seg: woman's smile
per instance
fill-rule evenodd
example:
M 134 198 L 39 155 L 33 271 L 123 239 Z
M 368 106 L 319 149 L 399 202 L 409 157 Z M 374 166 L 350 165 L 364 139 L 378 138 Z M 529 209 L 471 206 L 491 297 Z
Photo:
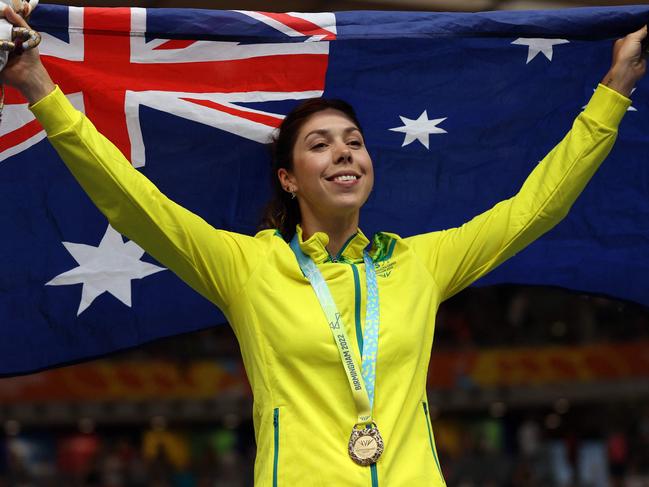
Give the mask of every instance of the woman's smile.
M 356 186 L 359 183 L 362 176 L 354 172 L 344 171 L 342 172 L 338 172 L 331 176 L 324 178 L 329 182 L 333 183 L 338 186 L 345 188 L 348 188 Z

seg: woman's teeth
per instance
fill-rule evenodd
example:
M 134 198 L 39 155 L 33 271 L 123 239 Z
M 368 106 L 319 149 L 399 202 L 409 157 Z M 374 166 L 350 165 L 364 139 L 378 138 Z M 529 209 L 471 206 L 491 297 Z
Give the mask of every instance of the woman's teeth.
M 353 175 L 343 175 L 335 178 L 334 177 L 334 181 L 348 181 L 357 180 L 357 176 Z

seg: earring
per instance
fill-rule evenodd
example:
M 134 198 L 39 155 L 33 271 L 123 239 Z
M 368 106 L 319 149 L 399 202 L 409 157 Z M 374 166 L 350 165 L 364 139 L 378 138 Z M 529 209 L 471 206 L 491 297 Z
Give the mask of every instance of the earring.
M 296 197 L 296 193 L 292 191 L 290 192 L 291 196 L 291 199 L 295 199 Z

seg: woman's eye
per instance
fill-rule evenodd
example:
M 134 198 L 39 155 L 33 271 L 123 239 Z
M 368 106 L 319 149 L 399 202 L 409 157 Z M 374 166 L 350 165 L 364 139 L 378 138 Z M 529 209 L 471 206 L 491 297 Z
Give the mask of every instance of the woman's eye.
M 320 142 L 322 143 L 314 144 L 316 145 L 312 146 L 312 149 L 321 149 L 327 146 L 326 145 L 324 142 Z
M 347 143 L 353 147 L 360 147 L 362 146 L 362 142 L 359 140 L 353 140 Z

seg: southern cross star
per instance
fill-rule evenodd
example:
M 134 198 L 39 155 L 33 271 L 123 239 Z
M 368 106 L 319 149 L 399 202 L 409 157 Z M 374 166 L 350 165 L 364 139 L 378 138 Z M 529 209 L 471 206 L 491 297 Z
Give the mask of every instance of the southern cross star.
M 139 260 L 145 252 L 133 241 L 124 242 L 122 236 L 109 225 L 98 247 L 77 243 L 63 242 L 64 246 L 77 262 L 79 266 L 57 276 L 46 284 L 53 286 L 83 284 L 81 300 L 78 310 L 77 317 L 89 307 L 96 298 L 105 292 L 109 293 L 131 308 L 131 280 L 142 278 L 167 269 Z
M 397 132 L 401 132 L 406 134 L 403 142 L 402 147 L 408 145 L 414 141 L 417 140 L 428 149 L 429 147 L 429 136 L 432 134 L 438 134 L 447 133 L 447 131 L 436 126 L 448 117 L 430 120 L 425 109 L 418 119 L 413 120 L 400 115 L 400 118 L 404 125 L 400 127 L 390 128 L 389 130 Z
M 543 53 L 548 60 L 552 62 L 553 52 L 553 46 L 568 43 L 570 42 L 565 39 L 554 39 L 532 38 L 517 38 L 512 44 L 528 46 L 528 54 L 526 64 L 535 58 L 539 53 Z

